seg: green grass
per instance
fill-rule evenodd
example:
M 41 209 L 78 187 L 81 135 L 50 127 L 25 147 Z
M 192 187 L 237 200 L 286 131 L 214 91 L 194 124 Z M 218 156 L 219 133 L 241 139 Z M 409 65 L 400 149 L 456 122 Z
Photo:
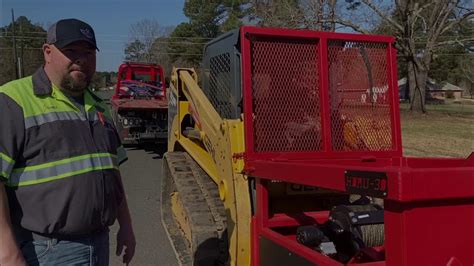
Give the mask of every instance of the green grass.
M 465 105 L 457 104 L 445 104 L 443 105 L 428 105 L 427 107 L 427 111 L 430 112 L 439 112 L 447 114 L 453 114 L 470 115 L 474 115 L 474 105 L 469 105 L 463 104 Z
M 427 114 L 413 114 L 407 111 L 407 104 L 401 104 L 402 143 L 405 156 L 424 157 L 455 157 L 466 158 L 472 152 L 474 152 L 474 105 L 461 104 L 427 105 Z
M 463 103 L 453 103 L 453 102 L 449 100 L 447 104 L 440 104 L 426 105 L 426 109 L 428 113 L 441 113 L 453 115 L 470 116 L 474 116 L 474 102 L 467 101 L 463 101 Z M 409 104 L 407 103 L 401 103 L 399 108 L 403 111 L 404 110 L 408 110 L 409 108 Z

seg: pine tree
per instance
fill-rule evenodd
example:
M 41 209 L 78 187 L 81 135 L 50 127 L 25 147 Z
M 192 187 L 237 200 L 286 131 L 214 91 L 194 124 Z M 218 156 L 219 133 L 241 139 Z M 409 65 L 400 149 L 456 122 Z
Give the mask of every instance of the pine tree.
M 175 28 L 171 35 L 168 50 L 173 62 L 179 61 L 188 67 L 198 67 L 202 59 L 202 54 L 205 43 L 216 37 L 222 33 L 239 27 L 242 23 L 242 18 L 248 15 L 250 10 L 249 6 L 250 0 L 189 0 L 185 2 L 183 12 L 189 18 L 189 22 L 182 23 Z
M 15 62 L 18 62 L 18 57 L 22 67 L 21 76 L 27 76 L 32 74 L 39 67 L 43 64 L 42 46 L 46 40 L 46 32 L 42 26 L 33 24 L 26 16 L 20 16 L 12 23 L 4 27 L 0 28 L 1 35 L 0 38 L 0 65 L 2 66 L 0 69 L 0 85 L 10 81 L 16 79 L 16 67 Z M 15 34 L 17 53 L 16 61 L 13 55 L 13 27 L 15 27 Z

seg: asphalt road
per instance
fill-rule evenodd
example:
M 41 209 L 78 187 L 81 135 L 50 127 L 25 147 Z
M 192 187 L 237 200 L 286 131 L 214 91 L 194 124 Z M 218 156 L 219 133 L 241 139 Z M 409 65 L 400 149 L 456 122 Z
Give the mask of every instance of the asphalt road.
M 130 265 L 164 265 L 168 266 L 178 265 L 177 261 L 169 241 L 161 223 L 160 208 L 160 194 L 162 154 L 154 147 L 149 146 L 145 147 L 126 148 L 129 159 L 120 168 L 133 223 L 137 243 L 135 257 Z M 110 237 L 110 265 L 123 265 L 121 259 L 115 255 L 117 224 L 111 228 Z
M 122 164 L 120 168 L 128 203 L 132 218 L 137 243 L 135 256 L 130 265 L 137 265 L 141 266 L 156 265 L 171 266 L 178 265 L 177 261 L 170 243 L 161 223 L 160 204 L 160 197 L 161 171 L 163 147 L 159 147 L 151 145 L 143 147 L 127 147 L 128 161 Z M 111 229 L 110 234 L 110 266 L 123 265 L 122 258 L 115 255 L 116 245 L 116 234 L 118 230 L 117 222 Z M 109 90 L 94 92 L 101 98 L 108 102 L 114 92 Z

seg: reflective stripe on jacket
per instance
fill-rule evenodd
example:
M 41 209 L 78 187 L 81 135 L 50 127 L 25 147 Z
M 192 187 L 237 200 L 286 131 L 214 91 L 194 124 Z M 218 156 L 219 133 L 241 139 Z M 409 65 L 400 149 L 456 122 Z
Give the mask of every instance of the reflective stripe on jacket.
M 108 110 L 102 100 L 87 90 L 84 95 L 85 108 L 86 114 L 82 113 L 59 89 L 52 85 L 41 66 L 34 75 L 8 83 L 0 87 L 0 179 L 6 186 L 13 226 L 44 234 L 65 235 L 85 234 L 100 230 L 114 223 L 117 215 L 117 209 L 124 197 L 124 193 L 120 184 L 118 166 L 122 162 L 126 160 L 126 155 Z

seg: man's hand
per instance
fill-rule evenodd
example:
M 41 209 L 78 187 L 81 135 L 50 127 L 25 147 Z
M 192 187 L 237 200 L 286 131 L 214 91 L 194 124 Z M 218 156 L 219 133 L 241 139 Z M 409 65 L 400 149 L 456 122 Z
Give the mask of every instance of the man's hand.
M 121 203 L 119 207 L 117 219 L 119 223 L 120 227 L 117 236 L 117 242 L 116 255 L 119 256 L 123 254 L 123 263 L 128 265 L 132 259 L 135 253 L 136 242 L 135 237 L 133 230 L 132 221 L 128 207 L 126 196 Z M 123 184 L 121 178 L 119 178 L 120 185 L 123 191 Z
M 17 246 L 15 238 L 11 229 L 10 215 L 8 201 L 3 183 L 0 182 L 0 246 L 0 265 L 10 265 L 14 266 L 19 265 L 26 265 L 23 256 L 21 252 Z
M 22 254 L 18 249 L 14 249 L 6 258 L 0 258 L 0 265 L 5 266 L 25 266 L 27 265 L 24 259 Z
M 121 226 L 118 232 L 117 236 L 117 240 L 116 255 L 120 257 L 123 253 L 123 260 L 122 258 L 123 263 L 127 264 L 128 265 L 132 259 L 134 255 L 135 252 L 136 242 L 133 230 L 131 226 L 127 227 Z

